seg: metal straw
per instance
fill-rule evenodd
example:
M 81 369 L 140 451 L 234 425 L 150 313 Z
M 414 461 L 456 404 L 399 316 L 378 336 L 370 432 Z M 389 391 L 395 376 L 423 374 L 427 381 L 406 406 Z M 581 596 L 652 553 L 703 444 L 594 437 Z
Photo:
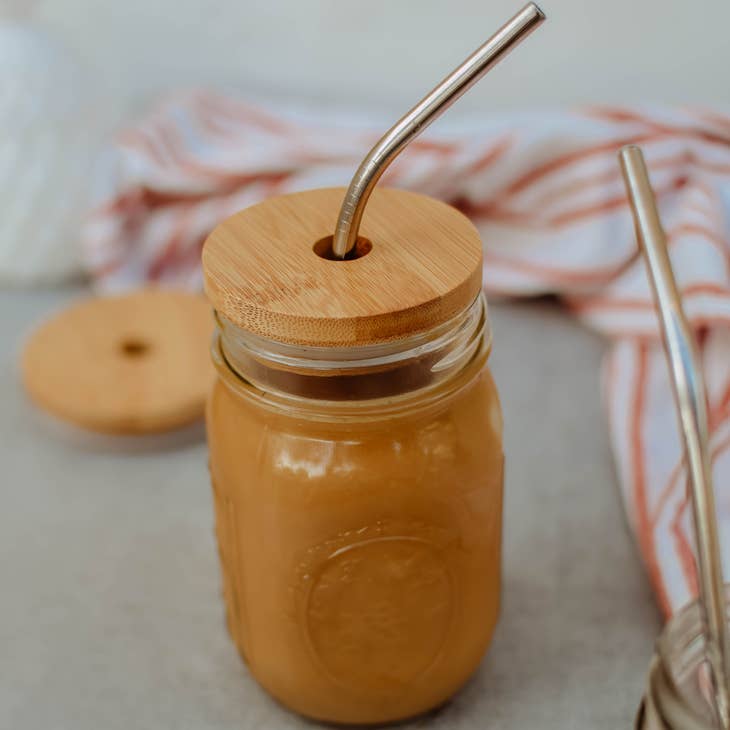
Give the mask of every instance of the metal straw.
M 665 234 L 662 228 L 642 152 L 637 146 L 629 145 L 620 150 L 619 157 L 634 218 L 637 237 L 645 259 L 661 324 L 664 344 L 669 366 L 679 418 L 688 470 L 697 552 L 700 592 L 700 611 L 702 616 L 706 656 L 712 675 L 717 720 L 724 730 L 730 726 L 727 679 L 730 675 L 724 601 L 723 579 L 711 466 L 708 450 L 708 430 L 704 382 L 691 330 L 683 311 L 681 300 L 670 262 Z
M 333 254 L 341 260 L 355 245 L 363 213 L 369 197 L 378 180 L 388 166 L 407 145 L 477 82 L 500 60 L 513 48 L 545 20 L 545 15 L 535 3 L 529 3 L 500 29 L 404 116 L 378 141 L 361 163 L 353 178 L 345 195 L 339 215 L 333 240 Z

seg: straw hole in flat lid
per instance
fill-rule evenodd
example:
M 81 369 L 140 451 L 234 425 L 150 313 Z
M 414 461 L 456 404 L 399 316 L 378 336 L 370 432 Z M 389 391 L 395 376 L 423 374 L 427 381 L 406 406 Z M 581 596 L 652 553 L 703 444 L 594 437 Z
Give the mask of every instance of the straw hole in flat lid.
M 367 255 L 372 249 L 372 243 L 367 239 L 362 236 L 358 236 L 354 247 L 347 252 L 344 258 L 338 257 L 333 250 L 333 244 L 334 238 L 332 234 L 318 240 L 313 247 L 313 251 L 321 258 L 331 261 L 341 262 L 359 259 Z
M 240 328 L 271 340 L 307 346 L 357 346 L 393 341 L 431 328 L 454 317 L 472 303 L 481 290 L 482 264 L 481 241 L 473 223 L 455 208 L 427 196 L 403 190 L 376 188 L 370 198 L 354 260 L 329 261 L 334 221 L 345 191 L 341 188 L 311 190 L 270 198 L 236 214 L 219 224 L 206 240 L 202 257 L 205 289 L 209 299 L 221 316 Z

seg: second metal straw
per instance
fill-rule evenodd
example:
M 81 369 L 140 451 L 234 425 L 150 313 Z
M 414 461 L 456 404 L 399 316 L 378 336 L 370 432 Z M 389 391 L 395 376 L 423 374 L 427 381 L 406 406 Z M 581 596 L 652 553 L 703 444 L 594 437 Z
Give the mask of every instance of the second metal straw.
M 659 315 L 679 417 L 688 472 L 697 552 L 700 593 L 700 607 L 704 628 L 706 657 L 712 673 L 717 719 L 724 730 L 730 727 L 730 711 L 727 682 L 730 675 L 721 557 L 710 459 L 708 451 L 708 428 L 704 382 L 691 330 L 684 314 L 655 200 L 642 153 L 638 147 L 631 145 L 621 149 L 619 156 L 633 214 L 638 238 L 647 266 Z
M 489 70 L 522 40 L 528 36 L 546 17 L 536 4 L 529 3 L 490 38 L 403 117 L 379 140 L 361 163 L 346 192 L 337 222 L 333 240 L 333 254 L 342 260 L 355 244 L 362 216 L 369 197 L 379 178 L 390 163 L 407 145 L 477 82 Z

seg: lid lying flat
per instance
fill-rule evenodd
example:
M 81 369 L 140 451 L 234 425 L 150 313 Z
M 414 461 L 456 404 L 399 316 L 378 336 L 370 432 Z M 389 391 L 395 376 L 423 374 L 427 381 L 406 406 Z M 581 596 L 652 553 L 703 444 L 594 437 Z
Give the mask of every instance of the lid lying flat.
M 201 295 L 150 289 L 125 296 L 91 298 L 71 306 L 44 323 L 31 335 L 23 351 L 21 365 L 24 385 L 35 402 L 58 417 L 91 430 L 112 433 L 142 433 L 166 430 L 186 425 L 203 416 L 205 397 L 214 377 L 209 355 L 209 344 L 213 326 L 209 305 Z
M 454 208 L 425 196 L 400 190 L 376 188 L 369 201 L 360 230 L 359 258 L 344 261 L 328 260 L 314 251 L 328 248 L 345 189 L 320 189 L 273 198 L 230 217 L 215 228 L 204 245 L 203 262 L 206 292 L 216 311 L 236 325 L 264 337 L 288 343 L 315 346 L 344 346 L 372 344 L 401 338 L 445 322 L 469 305 L 481 290 L 482 245 L 474 225 Z

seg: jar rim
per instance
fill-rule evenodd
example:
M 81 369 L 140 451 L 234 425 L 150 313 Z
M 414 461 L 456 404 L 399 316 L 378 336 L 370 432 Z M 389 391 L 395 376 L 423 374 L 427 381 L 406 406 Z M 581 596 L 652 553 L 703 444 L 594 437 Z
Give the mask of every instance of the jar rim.
M 706 664 L 704 636 L 699 602 L 695 600 L 685 606 L 668 621 L 656 643 L 656 652 L 648 674 L 647 685 L 648 701 L 652 703 L 672 727 L 694 730 L 712 730 L 715 726 L 712 722 L 712 707 L 706 695 L 705 678 L 701 676 L 702 669 Z M 726 618 L 730 618 L 730 585 L 725 585 Z
M 441 325 L 431 330 L 430 337 L 421 332 L 385 347 L 381 344 L 355 348 L 305 348 L 251 338 L 219 317 L 219 328 L 213 343 L 212 354 L 214 363 L 225 382 L 247 396 L 274 408 L 305 412 L 322 411 L 342 417 L 351 414 L 360 420 L 365 412 L 381 416 L 435 402 L 465 384 L 459 376 L 466 372 L 471 379 L 472 365 L 482 368 L 491 349 L 491 329 L 488 324 L 486 300 L 481 294 L 463 313 L 449 321 L 449 328 Z
M 448 320 L 440 323 L 428 330 L 416 332 L 409 336 L 386 342 L 351 346 L 320 346 L 298 345 L 263 337 L 239 327 L 215 310 L 214 317 L 222 336 L 224 351 L 228 357 L 235 359 L 235 353 L 238 348 L 245 348 L 250 354 L 282 368 L 297 371 L 304 370 L 317 372 L 369 370 L 415 358 L 438 351 L 451 344 L 455 344 L 481 325 L 487 345 L 491 345 L 492 333 L 488 315 L 488 307 L 485 293 L 481 293 L 463 310 Z

